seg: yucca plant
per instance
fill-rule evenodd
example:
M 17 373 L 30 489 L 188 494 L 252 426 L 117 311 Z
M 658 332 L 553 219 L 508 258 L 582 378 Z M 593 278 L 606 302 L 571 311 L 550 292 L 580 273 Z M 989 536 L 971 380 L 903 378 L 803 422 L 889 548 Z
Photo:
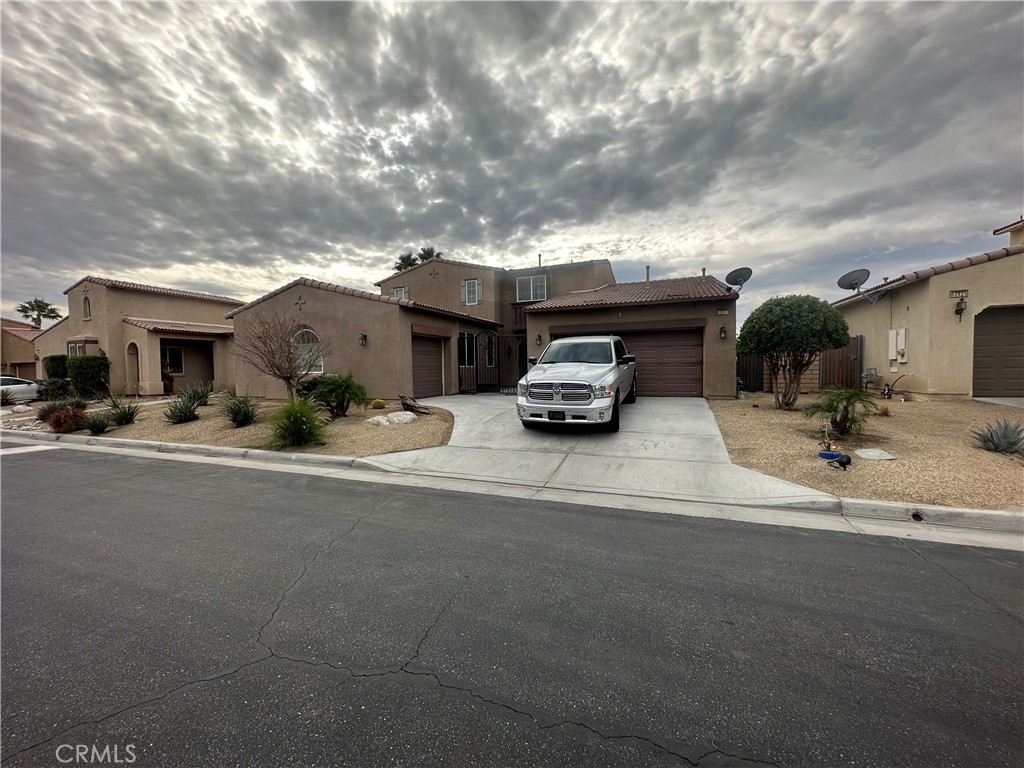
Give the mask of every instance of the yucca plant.
M 110 423 L 110 417 L 108 413 L 94 413 L 90 414 L 86 414 L 84 423 L 87 430 L 93 435 L 99 435 L 105 432 Z
M 259 416 L 259 408 L 255 401 L 249 396 L 239 396 L 232 394 L 224 399 L 221 406 L 221 413 L 236 427 L 243 427 L 254 423 Z
M 282 448 L 324 443 L 324 426 L 323 419 L 316 404 L 301 398 L 297 398 L 287 401 L 272 418 L 272 435 L 271 447 Z
M 824 390 L 817 400 L 806 406 L 803 411 L 808 418 L 815 416 L 826 418 L 834 432 L 840 435 L 859 432 L 865 421 L 869 410 L 877 410 L 878 406 L 871 394 L 863 390 L 852 388 L 836 388 Z
M 0 389 L 0 405 L 6 406 L 13 405 L 15 401 L 13 394 L 10 390 L 6 389 Z
M 1004 419 L 993 425 L 987 423 L 984 429 L 972 430 L 972 434 L 979 445 L 986 450 L 1024 457 L 1024 429 L 1020 421 L 1012 425 L 1008 420 Z
M 197 407 L 208 405 L 208 401 L 209 397 L 212 392 L 212 382 L 197 382 L 184 389 L 180 395 L 182 399 L 195 402 Z
M 111 394 L 105 402 L 107 409 L 107 415 L 110 422 L 119 426 L 122 426 L 133 423 L 141 410 L 141 405 L 138 403 L 133 403 L 120 399 L 115 395 Z
M 182 397 L 175 398 L 164 411 L 164 418 L 172 424 L 179 424 L 193 421 L 199 418 L 197 412 L 198 404 L 193 400 Z

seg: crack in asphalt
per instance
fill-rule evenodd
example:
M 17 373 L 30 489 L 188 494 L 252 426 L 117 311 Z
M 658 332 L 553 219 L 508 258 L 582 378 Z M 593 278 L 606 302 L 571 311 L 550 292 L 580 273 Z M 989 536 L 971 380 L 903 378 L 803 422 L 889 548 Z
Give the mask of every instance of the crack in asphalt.
M 1024 619 L 1012 613 L 1002 606 L 975 591 L 969 584 L 940 564 L 929 559 L 923 554 L 900 538 L 894 539 L 906 549 L 913 553 L 925 562 L 934 567 L 940 570 L 952 579 L 959 583 L 973 595 L 980 600 L 1004 614 L 1017 623 L 1024 625 Z

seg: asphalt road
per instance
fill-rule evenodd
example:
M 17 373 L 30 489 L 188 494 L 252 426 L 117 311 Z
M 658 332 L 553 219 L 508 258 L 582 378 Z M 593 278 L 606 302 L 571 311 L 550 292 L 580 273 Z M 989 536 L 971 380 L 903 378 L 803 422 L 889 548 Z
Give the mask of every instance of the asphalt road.
M 2 765 L 54 766 L 101 762 L 151 766 L 1020 766 L 1024 760 L 1024 636 L 1021 553 L 713 520 L 610 510 L 63 449 L 12 452 L 2 445 Z

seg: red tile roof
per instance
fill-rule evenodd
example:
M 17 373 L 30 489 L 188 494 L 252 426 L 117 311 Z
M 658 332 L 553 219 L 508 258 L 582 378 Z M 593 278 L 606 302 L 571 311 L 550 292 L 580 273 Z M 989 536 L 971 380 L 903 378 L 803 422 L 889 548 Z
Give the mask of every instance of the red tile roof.
M 470 315 L 466 313 L 432 306 L 405 299 L 401 299 L 305 278 L 299 278 L 251 302 L 229 312 L 225 317 L 232 318 L 241 312 L 249 309 L 276 295 L 298 285 L 341 294 L 372 301 L 398 305 L 403 307 L 466 320 L 497 327 L 502 325 L 502 323 Z
M 239 306 L 245 303 L 240 300 L 228 297 L 141 284 L 131 282 L 101 278 L 92 276 L 86 276 L 75 283 L 65 290 L 64 295 L 68 293 L 83 282 L 88 282 L 112 288 L 202 300 L 235 305 Z
M 728 286 L 711 276 L 696 276 L 681 278 L 665 279 L 609 285 L 594 289 L 575 292 L 543 301 L 524 307 L 525 312 L 553 311 L 624 306 L 681 303 L 722 300 L 736 300 L 737 294 Z
M 993 231 L 993 235 L 998 235 L 1006 233 L 1016 229 L 1024 227 L 1024 214 L 1023 216 L 1017 221 L 999 228 Z
M 864 298 L 868 295 L 880 291 L 886 291 L 920 280 L 927 279 L 934 275 L 941 274 L 981 264 L 1024 253 L 1024 245 L 1016 245 L 942 264 L 908 273 L 892 280 L 885 281 L 854 295 L 832 302 L 832 306 L 843 306 Z
M 228 336 L 233 335 L 233 325 L 210 324 L 140 318 L 124 317 L 122 322 L 151 331 L 170 333 Z
M 3 332 L 8 333 L 15 337 L 28 342 L 32 342 L 38 336 L 43 333 L 43 329 L 28 329 L 20 328 L 2 327 Z

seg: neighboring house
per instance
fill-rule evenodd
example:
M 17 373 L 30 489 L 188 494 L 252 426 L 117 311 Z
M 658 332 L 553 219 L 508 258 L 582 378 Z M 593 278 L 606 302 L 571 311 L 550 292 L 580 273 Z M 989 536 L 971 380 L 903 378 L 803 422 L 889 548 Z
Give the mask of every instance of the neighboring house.
M 526 306 L 575 291 L 616 284 L 610 261 L 605 259 L 561 264 L 541 265 L 539 256 L 537 267 L 509 269 L 436 258 L 394 274 L 376 283 L 382 295 L 466 313 L 501 324 L 501 333 L 474 334 L 463 330 L 458 345 L 460 392 L 495 391 L 514 392 L 516 383 L 526 371 L 528 356 Z
M 376 294 L 304 278 L 300 278 L 227 314 L 233 320 L 236 337 L 242 339 L 250 331 L 252 318 L 259 312 L 281 314 L 299 321 L 301 328 L 296 343 L 325 342 L 330 349 L 316 372 L 344 375 L 351 373 L 357 382 L 365 386 L 370 398 L 397 399 L 401 394 L 420 398 L 459 393 L 460 389 L 458 344 L 461 334 L 493 334 L 500 322 L 461 311 L 425 305 L 417 301 Z M 235 364 L 237 393 L 282 399 L 286 394 L 284 384 L 238 358 Z
M 34 339 L 43 331 L 33 323 L 7 318 L 0 318 L 0 369 L 4 374 L 32 380 L 37 378 Z
M 35 337 L 35 353 L 40 361 L 36 378 L 43 378 L 41 359 L 54 354 L 80 355 L 105 354 L 110 360 L 110 388 L 113 393 L 162 394 L 161 362 L 167 362 L 179 388 L 198 382 L 211 382 L 215 389 L 228 388 L 234 384 L 234 360 L 231 350 L 233 326 L 224 320 L 224 313 L 244 303 L 233 298 L 87 276 L 66 289 L 69 315 Z
M 615 284 L 589 290 L 577 291 L 531 305 L 525 311 L 528 319 L 527 334 L 532 355 L 538 354 L 546 343 L 552 339 L 574 335 L 614 334 L 622 337 L 629 352 L 637 355 L 637 396 L 669 396 L 723 398 L 736 396 L 735 313 L 736 292 L 715 277 L 701 276 Z
M 994 235 L 1010 233 L 1012 246 L 898 276 L 833 303 L 846 319 L 852 336 L 863 336 L 862 369 L 877 371 L 872 387 L 878 390 L 886 384 L 919 395 L 937 398 L 1024 397 L 1024 218 L 994 231 Z

